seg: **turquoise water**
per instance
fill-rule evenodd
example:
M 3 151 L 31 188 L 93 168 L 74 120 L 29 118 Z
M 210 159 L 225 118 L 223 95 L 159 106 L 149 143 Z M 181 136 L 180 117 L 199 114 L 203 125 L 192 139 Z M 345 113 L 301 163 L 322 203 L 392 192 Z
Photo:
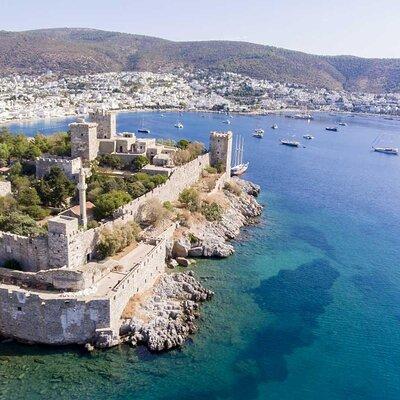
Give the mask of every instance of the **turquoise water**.
M 198 333 L 182 349 L 159 355 L 149 354 L 146 350 L 124 346 L 89 355 L 76 348 L 50 348 L 9 343 L 0 345 L 0 399 L 204 399 L 300 399 L 304 400 L 375 399 L 400 399 L 400 307 L 399 238 L 400 158 L 370 152 L 370 143 L 381 133 L 391 133 L 398 141 L 399 123 L 371 117 L 341 117 L 350 124 L 336 133 L 326 133 L 323 127 L 337 123 L 337 117 L 320 115 L 312 123 L 277 117 L 235 116 L 229 129 L 246 136 L 245 151 L 250 167 L 247 177 L 262 186 L 261 202 L 267 206 L 258 226 L 245 229 L 236 245 L 236 254 L 227 260 L 205 260 L 195 269 L 205 284 L 216 292 L 214 299 L 203 307 Z M 207 142 L 209 130 L 228 128 L 221 122 L 227 118 L 220 115 L 168 114 L 162 119 L 158 113 L 137 114 L 127 113 L 118 117 L 119 131 L 136 130 L 143 116 L 154 137 L 187 137 Z M 299 140 L 304 133 L 311 133 L 316 139 L 305 143 L 306 148 L 293 149 L 277 144 L 280 137 L 296 135 Z M 50 133 L 53 128 L 41 123 L 28 126 L 11 126 L 32 135 L 38 128 Z M 251 137 L 251 132 L 260 126 L 267 130 L 263 140 Z M 179 117 L 186 127 L 179 132 L 172 127 Z M 276 132 L 268 128 L 275 122 L 280 126 Z M 55 129 L 65 127 L 61 120 Z

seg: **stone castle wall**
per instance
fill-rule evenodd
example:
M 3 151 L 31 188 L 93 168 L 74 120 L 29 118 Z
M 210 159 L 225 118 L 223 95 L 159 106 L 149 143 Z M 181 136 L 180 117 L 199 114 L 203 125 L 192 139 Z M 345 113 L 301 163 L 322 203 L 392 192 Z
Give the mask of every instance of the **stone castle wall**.
M 50 172 L 51 167 L 56 166 L 60 167 L 65 173 L 70 180 L 75 179 L 78 174 L 81 167 L 82 167 L 82 163 L 80 158 L 74 158 L 52 157 L 54 156 L 48 157 L 39 157 L 36 161 L 36 178 L 41 179 Z
M 30 293 L 21 289 L 14 290 L 0 286 L 0 307 L 2 311 L 0 315 L 0 333 L 4 336 L 31 342 L 50 344 L 61 344 L 84 343 L 92 337 L 96 329 L 106 328 L 110 327 L 110 299 L 102 299 L 82 300 L 74 298 L 46 298 L 41 295 Z
M 165 270 L 166 240 L 165 234 L 162 238 L 153 240 L 154 247 L 140 262 L 133 266 L 129 273 L 122 278 L 104 297 L 99 298 L 89 295 L 69 293 L 54 295 L 48 292 L 44 293 L 35 293 L 13 286 L 0 285 L 0 335 L 30 342 L 49 344 L 61 344 L 84 343 L 90 341 L 94 336 L 97 330 L 107 329 L 118 335 L 121 314 L 132 296 L 137 293 L 150 288 L 159 275 Z
M 48 249 L 47 237 L 30 238 L 0 231 L 0 266 L 7 260 L 16 260 L 23 266 L 25 271 L 33 272 L 49 268 Z
M 63 216 L 64 222 L 68 227 L 68 231 L 64 231 L 64 225 L 53 220 L 49 220 L 49 232 L 46 238 L 29 238 L 0 232 L 0 240 L 3 235 L 6 240 L 0 242 L 0 265 L 10 259 L 15 259 L 23 265 L 25 271 L 34 271 L 57 268 L 65 266 L 72 269 L 78 268 L 94 257 L 97 242 L 102 230 L 107 228 L 112 229 L 115 225 L 126 223 L 135 219 L 140 206 L 150 199 L 156 198 L 162 202 L 176 200 L 183 189 L 195 183 L 205 167 L 209 165 L 209 154 L 205 154 L 186 164 L 175 169 L 166 183 L 157 187 L 151 191 L 115 211 L 114 219 L 103 224 L 100 227 L 84 231 L 79 229 L 77 219 L 73 218 L 69 221 Z

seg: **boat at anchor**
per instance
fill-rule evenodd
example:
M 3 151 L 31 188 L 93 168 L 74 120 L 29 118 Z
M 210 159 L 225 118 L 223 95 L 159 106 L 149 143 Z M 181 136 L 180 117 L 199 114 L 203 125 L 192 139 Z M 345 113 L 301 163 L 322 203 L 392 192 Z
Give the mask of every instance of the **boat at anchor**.
M 239 136 L 237 136 L 235 146 L 234 160 L 234 164 L 231 168 L 231 175 L 233 176 L 237 176 L 241 175 L 247 171 L 249 164 L 249 162 L 245 163 L 243 161 L 244 139 L 243 137 Z

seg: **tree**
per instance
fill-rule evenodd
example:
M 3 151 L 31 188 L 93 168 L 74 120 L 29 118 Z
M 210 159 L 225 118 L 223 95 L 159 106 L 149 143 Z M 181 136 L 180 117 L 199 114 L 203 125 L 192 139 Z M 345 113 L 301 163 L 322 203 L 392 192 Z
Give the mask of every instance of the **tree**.
M 7 165 L 10 157 L 10 149 L 8 144 L 4 143 L 0 143 L 0 162 L 2 166 L 3 166 Z
M 154 198 L 148 200 L 143 204 L 141 206 L 138 211 L 138 219 L 140 223 L 146 226 L 155 225 L 159 224 L 163 220 L 168 216 L 169 212 L 158 199 Z
M 100 166 L 104 167 L 108 167 L 114 169 L 121 169 L 125 166 L 123 162 L 117 155 L 113 154 L 105 154 L 107 155 L 103 155 L 98 158 L 99 164 Z
M 115 227 L 113 230 L 109 229 L 103 230 L 100 236 L 100 239 L 97 246 L 97 251 L 101 259 L 114 255 L 128 246 L 136 242 L 139 236 L 140 232 L 140 227 L 134 222 L 129 222 L 126 224 Z
M 39 195 L 43 203 L 43 204 L 55 207 L 61 207 L 65 203 L 66 199 L 74 194 L 75 190 L 75 186 L 74 182 L 70 181 L 67 177 L 64 172 L 61 168 L 57 166 L 53 166 L 50 170 L 49 174 L 44 176 L 43 180 L 39 181 L 36 188 Z
M 35 188 L 31 187 L 23 187 L 18 193 L 17 197 L 18 205 L 24 206 L 28 207 L 29 206 L 33 206 L 38 205 L 42 202 Z
M 97 197 L 94 202 L 95 206 L 94 212 L 96 219 L 101 219 L 105 218 L 110 217 L 115 210 L 125 204 L 132 200 L 131 196 L 127 193 L 119 190 L 115 190 L 108 193 L 103 194 Z
M 132 162 L 132 166 L 135 171 L 140 171 L 142 168 L 148 164 L 149 164 L 149 161 L 147 157 L 142 155 L 137 156 Z
M 190 143 L 191 142 L 185 139 L 180 139 L 182 140 L 179 140 L 176 144 L 177 147 L 181 149 L 186 149 Z
M 9 232 L 20 235 L 27 236 L 37 236 L 42 234 L 45 232 L 44 228 L 38 226 L 34 220 L 29 216 L 17 211 L 14 211 L 9 214 L 0 216 L 0 230 Z
M 11 176 L 16 176 L 21 175 L 22 171 L 22 166 L 20 162 L 15 162 L 11 167 L 9 172 Z

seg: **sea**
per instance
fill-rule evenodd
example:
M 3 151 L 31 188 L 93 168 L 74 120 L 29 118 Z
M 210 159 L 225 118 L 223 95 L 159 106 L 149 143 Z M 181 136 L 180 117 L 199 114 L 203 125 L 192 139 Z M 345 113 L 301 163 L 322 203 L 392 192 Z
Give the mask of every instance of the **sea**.
M 371 152 L 371 144 L 381 140 L 382 145 L 400 146 L 400 122 L 372 116 L 314 114 L 314 121 L 295 120 L 275 115 L 263 116 L 233 115 L 230 126 L 224 123 L 228 117 L 221 114 L 138 112 L 118 114 L 118 131 L 136 131 L 143 123 L 151 132 L 150 137 L 195 140 L 208 144 L 210 130 L 229 130 L 244 138 L 244 160 L 249 162 L 249 168 L 244 177 L 260 185 L 262 190 L 259 200 L 265 207 L 264 214 L 255 226 L 246 227 L 234 244 L 236 253 L 225 260 L 202 260 L 193 269 L 204 285 L 215 292 L 215 297 L 202 306 L 197 332 L 180 349 L 160 354 L 152 354 L 142 347 L 136 348 L 125 345 L 88 354 L 79 347 L 54 347 L 23 345 L 13 342 L 0 344 L 0 399 L 69 399 L 146 400 L 193 399 L 226 400 L 230 399 L 297 400 L 399 400 L 400 394 L 400 157 Z M 30 135 L 40 132 L 47 134 L 66 129 L 71 118 L 6 125 L 10 130 Z M 301 141 L 303 147 L 291 148 L 279 144 L 282 138 Z M 325 126 L 336 126 L 340 122 L 348 123 L 336 132 L 326 132 Z M 252 137 L 253 131 L 259 128 L 265 129 L 264 139 Z M 184 129 L 173 128 L 177 120 L 184 124 Z M 301 137 L 310 133 L 315 139 L 307 141 Z M 279 127 L 276 131 L 269 128 L 276 123 Z

